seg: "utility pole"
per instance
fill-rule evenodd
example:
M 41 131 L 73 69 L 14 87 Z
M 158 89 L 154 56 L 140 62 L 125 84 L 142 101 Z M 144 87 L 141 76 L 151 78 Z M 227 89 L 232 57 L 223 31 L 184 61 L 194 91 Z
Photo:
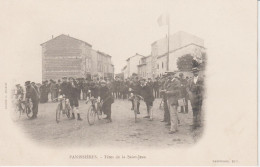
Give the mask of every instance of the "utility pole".
M 170 47 L 170 17 L 168 13 L 167 15 L 168 29 L 168 46 L 167 59 L 167 68 L 166 68 L 168 72 L 169 70 L 169 61 Z

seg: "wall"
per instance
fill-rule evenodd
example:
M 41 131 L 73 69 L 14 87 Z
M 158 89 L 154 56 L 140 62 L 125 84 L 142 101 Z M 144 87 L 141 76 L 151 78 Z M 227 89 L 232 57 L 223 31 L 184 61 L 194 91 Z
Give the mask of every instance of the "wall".
M 128 62 L 128 66 L 127 64 L 128 70 L 127 68 L 128 72 L 128 76 L 130 76 L 134 73 L 138 74 L 138 69 L 137 64 L 138 66 L 140 59 L 144 56 L 138 55 L 134 55 L 136 56 L 131 57 Z
M 173 71 L 178 70 L 177 66 L 177 62 L 178 58 L 184 55 L 188 54 L 193 55 L 194 51 L 197 49 L 202 50 L 200 51 L 205 52 L 205 49 L 196 45 L 191 44 L 186 47 L 184 47 L 175 51 L 171 53 L 170 52 L 169 61 L 169 71 Z
M 83 53 L 81 44 L 82 44 L 80 41 L 76 40 L 64 35 L 60 36 L 47 42 L 42 45 L 42 56 L 43 60 L 42 73 L 43 80 L 55 79 L 54 80 L 60 79 L 64 76 L 70 77 L 83 77 L 82 68 L 83 67 L 82 60 L 85 54 Z

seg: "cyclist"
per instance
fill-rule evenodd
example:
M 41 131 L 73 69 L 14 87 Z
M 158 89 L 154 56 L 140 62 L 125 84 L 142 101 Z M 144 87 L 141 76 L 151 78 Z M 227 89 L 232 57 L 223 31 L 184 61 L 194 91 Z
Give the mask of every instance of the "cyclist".
M 60 85 L 60 91 L 59 89 L 60 95 L 64 95 L 66 97 L 68 94 L 68 86 L 67 77 L 63 77 L 62 79 L 62 83 Z
M 140 95 L 141 86 L 140 85 L 139 79 L 136 75 L 136 77 L 134 77 L 134 79 L 131 85 L 130 86 L 129 92 L 131 93 L 130 98 L 129 98 L 132 103 L 132 107 L 131 110 L 135 109 L 134 108 L 134 101 L 133 99 L 134 95 Z M 140 100 L 138 97 L 137 108 L 137 114 L 140 114 L 139 110 L 140 104 L 139 100 Z
M 69 83 L 67 81 L 67 77 L 62 77 L 62 82 L 59 87 L 59 92 L 60 96 L 64 96 L 65 98 L 66 105 L 70 108 L 68 109 L 71 109 L 70 104 L 68 97 L 68 93 L 69 95 L 68 90 L 69 92 L 68 87 Z
M 30 81 L 26 81 L 25 83 L 26 89 L 26 94 L 25 96 L 26 100 L 32 99 L 31 100 L 33 105 L 32 108 L 33 114 L 31 118 L 32 119 L 38 118 L 37 117 L 38 111 L 38 107 L 39 99 L 38 95 L 35 89 L 31 86 L 31 82 Z
M 72 111 L 72 118 L 70 119 L 75 119 L 75 113 L 77 113 L 78 118 L 76 119 L 80 121 L 83 119 L 80 117 L 79 108 L 78 110 L 79 106 L 78 97 L 79 87 L 77 83 L 74 79 L 75 78 L 70 77 L 69 79 L 68 88 L 68 96 L 70 104 Z
M 17 105 L 19 110 L 22 110 L 21 102 L 24 98 L 24 91 L 21 85 L 19 84 L 17 84 L 16 87 L 15 94 L 15 98 L 17 101 Z
M 109 124 L 111 121 L 112 123 L 111 114 L 111 105 L 114 101 L 114 99 L 112 95 L 110 90 L 109 89 L 105 80 L 100 81 L 101 85 L 99 92 L 99 96 L 101 101 L 103 101 L 102 110 L 107 116 L 105 119 L 107 119 Z
M 97 77 L 94 77 L 92 81 L 91 80 L 89 84 L 89 88 L 91 91 L 91 96 L 95 98 L 98 98 L 100 85 L 99 84 L 99 80 L 98 82 Z

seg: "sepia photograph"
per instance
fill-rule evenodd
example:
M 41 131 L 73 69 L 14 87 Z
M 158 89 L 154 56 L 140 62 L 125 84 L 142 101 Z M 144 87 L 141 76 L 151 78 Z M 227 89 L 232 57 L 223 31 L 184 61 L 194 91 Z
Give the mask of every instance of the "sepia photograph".
M 89 0 L 64 1 L 54 0 L 39 1 L 27 0 L 0 0 L 1 38 L 0 48 L 1 58 L 1 97 L 4 119 L 1 119 L 0 156 L 0 165 L 175 165 L 233 165 L 257 165 L 257 2 L 242 0 L 238 2 L 234 0 L 223 1 L 189 0 L 150 0 L 122 0 L 97 1 Z

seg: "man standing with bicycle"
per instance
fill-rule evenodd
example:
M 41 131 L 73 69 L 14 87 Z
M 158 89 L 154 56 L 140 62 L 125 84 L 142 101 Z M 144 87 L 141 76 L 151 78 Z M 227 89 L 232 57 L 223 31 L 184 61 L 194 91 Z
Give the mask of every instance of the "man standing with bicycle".
M 134 102 L 133 98 L 135 94 L 140 95 L 141 86 L 139 80 L 140 79 L 136 76 L 135 78 L 134 76 L 134 79 L 130 87 L 131 87 L 131 90 L 129 91 L 132 95 L 133 94 L 129 99 L 130 99 L 132 103 L 132 107 L 131 110 L 134 110 Z M 138 100 L 137 107 L 137 114 L 140 114 L 139 107 L 140 107 L 140 103 Z
M 75 113 L 77 113 L 78 118 L 76 119 L 80 121 L 82 120 L 80 116 L 79 109 L 79 104 L 78 97 L 79 87 L 77 83 L 74 79 L 75 78 L 70 77 L 69 80 L 70 82 L 68 84 L 68 96 L 70 104 L 72 111 L 72 118 L 70 119 L 75 119 Z
M 107 116 L 108 117 L 104 118 L 108 120 L 108 123 L 112 122 L 111 115 L 111 106 L 114 101 L 114 99 L 111 93 L 111 92 L 107 86 L 107 84 L 105 80 L 100 81 L 101 85 L 99 92 L 99 96 L 101 101 L 103 101 L 102 110 Z
M 149 118 L 150 121 L 154 120 L 153 119 L 152 108 L 154 99 L 153 92 L 153 88 L 149 85 L 150 84 L 145 82 L 145 81 L 146 80 L 142 78 L 140 79 L 141 85 L 141 94 L 144 99 L 145 102 L 147 107 L 147 116 L 143 117 L 145 118 Z
M 26 89 L 26 93 L 25 97 L 27 101 L 30 99 L 31 99 L 33 105 L 32 108 L 33 115 L 32 116 L 30 119 L 36 119 L 37 117 L 38 112 L 38 108 L 39 98 L 37 93 L 35 89 L 31 86 L 31 82 L 30 81 L 26 81 L 25 84 Z

